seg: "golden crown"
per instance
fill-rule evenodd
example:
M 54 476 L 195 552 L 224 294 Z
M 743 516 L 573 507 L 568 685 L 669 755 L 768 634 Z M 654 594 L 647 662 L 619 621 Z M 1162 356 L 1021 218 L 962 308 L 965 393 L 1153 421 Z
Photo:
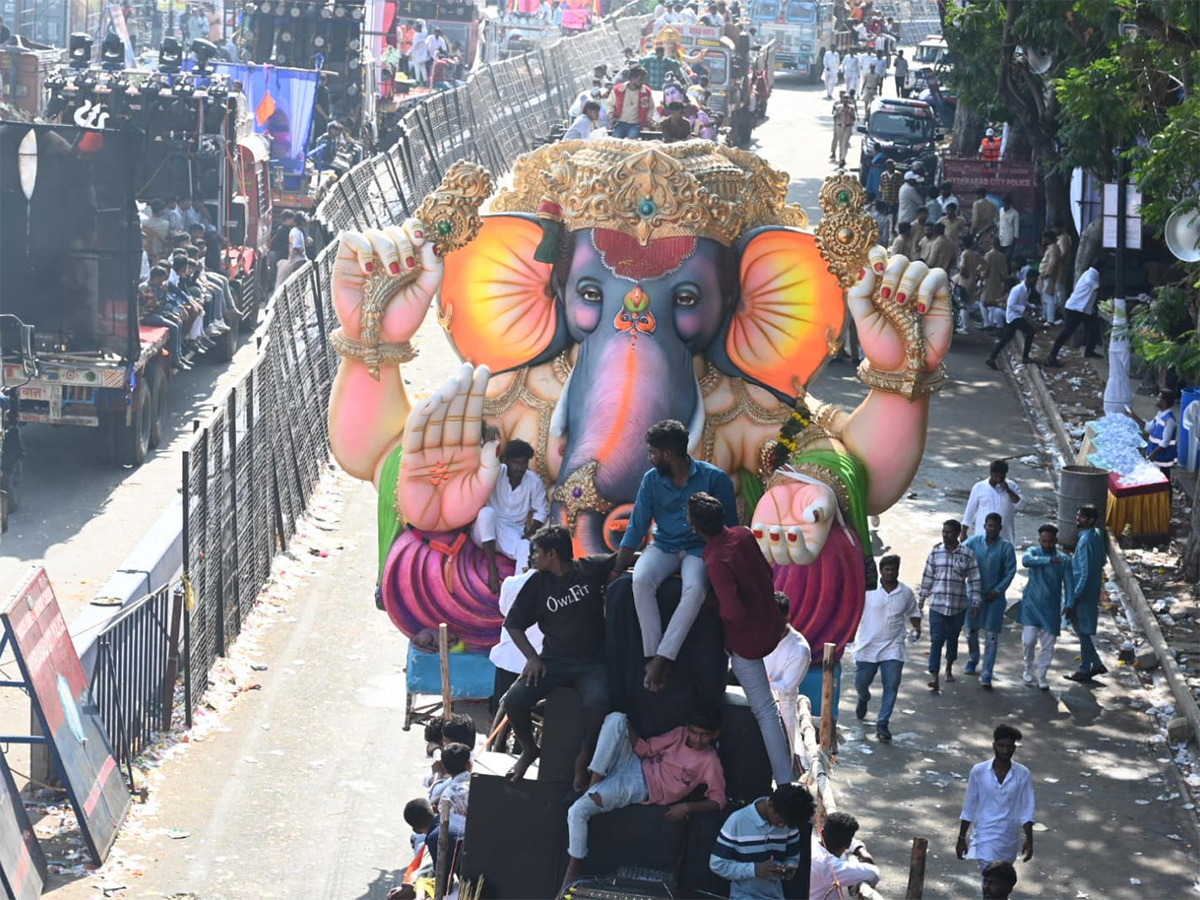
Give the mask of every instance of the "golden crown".
M 559 221 L 569 230 L 592 228 L 611 229 L 633 235 L 644 246 L 652 239 L 677 236 L 706 237 L 730 246 L 747 230 L 766 225 L 804 227 L 809 223 L 803 208 L 786 200 L 789 177 L 751 153 L 698 140 L 667 144 L 611 139 L 568 141 L 542 147 L 516 160 L 512 188 L 502 190 L 493 203 L 492 211 L 537 213 L 540 218 Z

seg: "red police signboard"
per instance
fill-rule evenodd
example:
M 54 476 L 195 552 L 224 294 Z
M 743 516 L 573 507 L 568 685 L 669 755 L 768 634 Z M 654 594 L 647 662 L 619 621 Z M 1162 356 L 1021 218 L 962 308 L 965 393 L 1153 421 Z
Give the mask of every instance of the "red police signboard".
M 0 886 L 6 892 L 4 896 L 18 900 L 34 900 L 41 895 L 46 872 L 46 861 L 29 821 L 6 761 L 0 753 Z
M 89 686 L 45 570 L 36 567 L 0 608 L 0 623 L 3 627 L 0 650 L 4 642 L 13 648 L 35 711 L 57 762 L 89 850 L 97 865 L 103 862 L 128 811 L 131 800 L 115 760 L 99 712 L 92 699 Z

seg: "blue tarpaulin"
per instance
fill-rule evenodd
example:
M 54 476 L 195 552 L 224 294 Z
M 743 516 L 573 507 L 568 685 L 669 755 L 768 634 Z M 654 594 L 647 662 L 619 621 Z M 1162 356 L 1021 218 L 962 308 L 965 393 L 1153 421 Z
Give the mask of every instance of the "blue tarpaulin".
M 285 173 L 302 174 L 308 144 L 319 75 L 318 71 L 284 68 L 268 65 L 223 63 L 217 62 L 213 67 L 220 73 L 228 75 L 231 81 L 240 81 L 249 103 L 249 113 L 255 132 L 267 136 L 271 146 L 270 157 L 273 162 L 282 163 Z

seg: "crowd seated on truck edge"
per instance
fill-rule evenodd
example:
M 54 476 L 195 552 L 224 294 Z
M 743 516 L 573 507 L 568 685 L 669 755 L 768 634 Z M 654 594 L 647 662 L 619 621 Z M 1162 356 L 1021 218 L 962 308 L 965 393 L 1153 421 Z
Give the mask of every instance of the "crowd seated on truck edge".
M 475 163 L 456 162 L 416 217 L 387 232 L 344 232 L 332 275 L 340 322 L 330 339 L 342 358 L 329 400 L 330 440 L 340 466 L 379 488 L 379 604 L 409 639 L 409 685 L 445 626 L 450 677 L 462 698 L 493 699 L 498 715 L 482 748 L 455 735 L 452 754 L 442 731 L 439 778 L 448 780 L 455 865 L 467 881 L 483 875 L 500 896 L 551 895 L 573 880 L 616 870 L 613 851 L 641 857 L 692 889 L 783 897 L 783 882 L 808 864 L 811 796 L 798 785 L 797 709 L 802 691 L 820 714 L 822 671 L 809 673 L 810 647 L 831 647 L 833 681 L 877 577 L 867 521 L 903 497 L 923 453 L 929 403 L 946 379 L 941 362 L 953 333 L 946 273 L 918 264 L 921 312 L 906 305 L 901 328 L 879 310 L 911 265 L 871 245 L 876 228 L 856 178 L 840 173 L 821 192 L 826 218 L 811 232 L 803 209 L 787 202 L 788 177 L 754 154 L 706 141 L 593 140 L 543 145 L 522 156 L 486 215 L 477 211 L 493 190 L 491 175 Z M 410 406 L 399 371 L 415 352 L 410 342 L 436 296 L 438 319 L 464 364 L 429 400 Z M 852 414 L 818 400 L 806 389 L 855 319 L 867 360 L 858 372 L 869 392 Z M 426 843 L 438 808 L 425 794 L 409 822 Z M 531 842 L 544 852 L 522 863 L 524 889 L 504 879 Z M 517 815 L 529 833 L 509 836 L 495 826 Z M 920 365 L 898 363 L 918 336 L 923 349 Z M 870 438 L 882 422 L 896 438 L 884 447 Z M 512 732 L 512 755 L 493 753 L 506 728 Z M 377 271 L 396 279 L 378 296 Z M 764 844 L 748 857 L 751 833 Z

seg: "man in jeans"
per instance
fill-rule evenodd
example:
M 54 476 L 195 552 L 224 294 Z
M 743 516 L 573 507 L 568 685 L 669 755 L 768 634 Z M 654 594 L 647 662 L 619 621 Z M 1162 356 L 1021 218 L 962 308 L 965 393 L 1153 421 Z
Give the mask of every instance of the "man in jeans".
M 1010 585 L 1016 572 L 1015 550 L 1012 544 L 1002 536 L 1003 519 L 999 513 L 987 513 L 984 522 L 984 533 L 969 537 L 963 545 L 974 553 L 980 571 L 981 591 L 972 600 L 968 628 L 968 664 L 964 671 L 970 675 L 975 673 L 980 661 L 978 634 L 981 629 L 985 635 L 985 647 L 980 675 L 981 687 L 991 691 L 994 668 L 1006 605 L 1005 592 Z
M 648 126 L 653 105 L 653 95 L 650 87 L 645 84 L 646 70 L 638 64 L 630 68 L 627 82 L 615 84 L 610 100 L 611 106 L 610 120 L 612 124 L 611 134 L 613 138 L 638 139 L 642 129 Z
M 505 629 L 527 659 L 522 676 L 512 685 L 502 702 L 523 752 L 506 777 L 519 781 L 541 753 L 531 730 L 531 710 L 556 687 L 571 686 L 578 692 L 584 713 L 586 736 L 576 761 L 576 787 L 581 790 L 586 784 L 586 754 L 608 708 L 607 680 L 604 653 L 604 617 L 603 594 L 614 561 L 614 554 L 592 556 L 574 561 L 571 534 L 564 526 L 554 525 L 541 528 L 531 539 L 530 563 L 537 571 L 522 587 L 505 619 Z M 538 654 L 525 631 L 536 624 L 543 633 L 543 651 Z
M 664 818 L 672 822 L 683 822 L 690 814 L 720 810 L 726 803 L 724 774 L 715 746 L 720 726 L 719 711 L 702 706 L 692 712 L 687 724 L 652 738 L 639 738 L 624 713 L 614 712 L 605 718 L 589 768 L 591 775 L 586 791 L 570 807 L 567 814 L 569 858 L 563 888 L 577 880 L 588 852 L 588 828 L 591 817 L 635 804 L 667 805 Z M 690 802 L 685 800 L 701 785 L 705 786 L 704 799 Z
M 941 542 L 933 547 L 926 562 L 920 590 L 921 607 L 930 598 L 930 617 L 929 628 L 931 643 L 928 687 L 936 693 L 940 688 L 939 676 L 943 647 L 945 647 L 946 666 L 945 675 L 947 682 L 954 682 L 952 666 L 957 657 L 958 639 L 965 621 L 969 600 L 967 588 L 968 583 L 974 596 L 980 596 L 981 585 L 979 569 L 974 553 L 959 543 L 961 524 L 958 520 L 947 520 L 943 525 Z
M 701 491 L 688 498 L 688 520 L 692 527 L 706 542 L 703 555 L 709 581 L 716 595 L 732 669 L 744 691 L 759 726 L 777 785 L 788 784 L 794 779 L 789 740 L 783 729 L 780 714 L 763 661 L 776 647 L 780 636 L 780 619 L 773 588 L 773 574 L 752 532 L 742 525 L 726 527 L 724 508 L 720 500 Z
M 879 563 L 880 587 L 866 593 L 863 612 L 854 641 L 856 703 L 855 714 L 860 721 L 866 717 L 871 685 L 877 673 L 881 673 L 883 694 L 876 724 L 877 739 L 887 742 L 892 739 L 889 722 L 897 697 L 906 656 L 906 619 L 920 636 L 921 612 L 911 588 L 897 580 L 901 561 L 898 555 L 887 555 Z

